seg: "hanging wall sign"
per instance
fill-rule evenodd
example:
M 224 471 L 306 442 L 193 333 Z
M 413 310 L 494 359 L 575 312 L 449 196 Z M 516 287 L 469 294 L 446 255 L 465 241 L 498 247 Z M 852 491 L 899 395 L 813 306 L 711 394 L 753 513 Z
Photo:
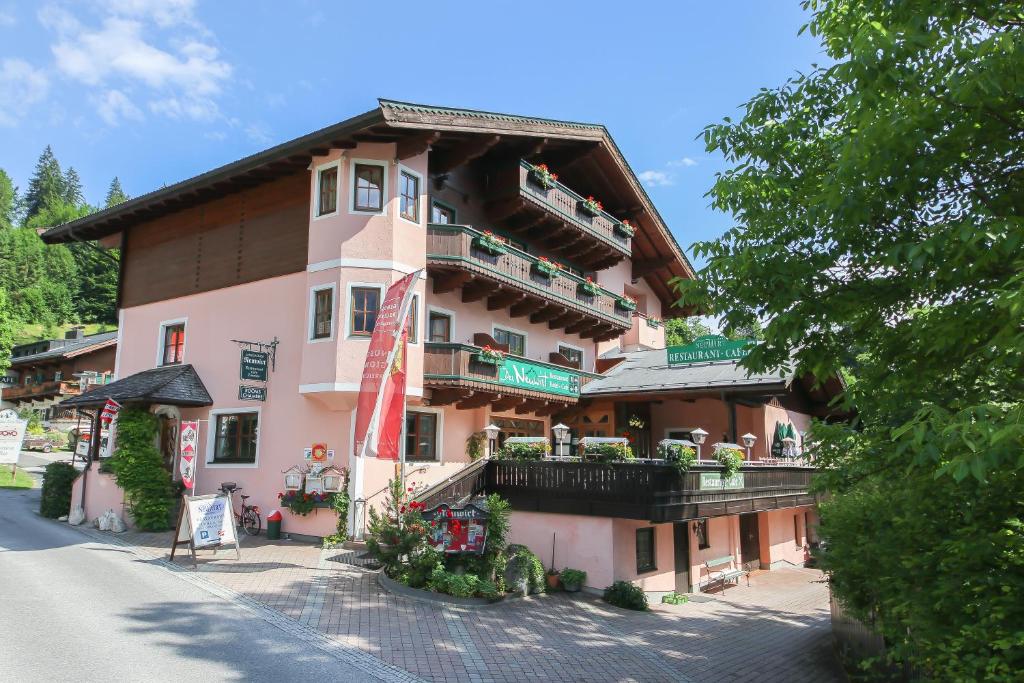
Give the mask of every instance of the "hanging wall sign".
M 698 338 L 692 343 L 687 345 L 666 347 L 668 365 L 681 365 L 694 363 L 730 360 L 739 360 L 748 355 L 756 342 L 752 340 L 730 340 L 720 335 L 706 335 Z
M 189 545 L 194 567 L 196 563 L 196 549 L 234 545 L 236 552 L 236 559 L 240 559 L 238 542 L 235 532 L 235 522 L 230 495 L 222 493 L 200 496 L 184 496 L 180 510 L 170 557 L 172 561 L 177 547 L 185 544 Z
M 265 401 L 266 399 L 267 391 L 265 387 L 261 387 L 245 385 L 240 385 L 238 395 L 239 400 L 256 401 Z
M 259 381 L 266 382 L 268 379 L 268 370 L 270 359 L 270 354 L 266 352 L 247 349 L 242 349 L 240 359 L 240 379 L 243 381 Z

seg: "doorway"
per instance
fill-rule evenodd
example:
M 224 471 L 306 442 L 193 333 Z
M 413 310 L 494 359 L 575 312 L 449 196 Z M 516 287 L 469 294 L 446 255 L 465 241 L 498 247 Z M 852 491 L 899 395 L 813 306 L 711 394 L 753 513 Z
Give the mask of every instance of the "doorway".
M 757 513 L 740 514 L 741 561 L 743 567 L 749 570 L 760 568 L 760 550 L 758 517 Z
M 172 418 L 165 415 L 159 415 L 159 446 L 164 467 L 170 472 L 174 472 L 175 459 L 178 449 L 178 434 L 179 422 L 176 418 Z
M 690 593 L 690 564 L 689 531 L 687 522 L 675 522 L 673 526 L 674 548 L 675 578 L 675 592 L 680 593 Z

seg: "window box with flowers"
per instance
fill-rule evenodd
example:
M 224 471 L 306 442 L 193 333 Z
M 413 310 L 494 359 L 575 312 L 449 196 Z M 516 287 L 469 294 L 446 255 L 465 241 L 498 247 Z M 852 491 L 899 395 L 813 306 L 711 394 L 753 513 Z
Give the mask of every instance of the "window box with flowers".
M 595 217 L 599 215 L 603 212 L 603 206 L 601 202 L 597 200 L 592 196 L 589 196 L 585 199 L 579 200 L 577 204 L 579 211 L 591 217 Z
M 662 323 L 660 319 L 653 317 L 646 317 L 646 323 L 648 327 L 655 329 L 659 328 Z
M 626 294 L 625 296 L 621 297 L 616 300 L 616 307 L 624 311 L 631 312 L 637 310 L 637 304 L 636 300 Z
M 579 292 L 587 296 L 597 296 L 601 290 L 600 286 L 588 276 L 585 281 L 580 283 L 578 287 Z
M 614 232 L 626 238 L 631 238 L 635 235 L 636 229 L 628 220 L 623 220 L 623 221 L 615 224 L 613 228 Z
M 547 190 L 557 185 L 558 175 L 550 171 L 546 164 L 541 163 L 531 167 L 529 174 L 529 178 L 536 184 L 545 190 Z
M 335 493 L 315 492 L 309 493 L 303 488 L 296 491 L 288 491 L 278 494 L 281 505 L 289 509 L 292 514 L 306 516 L 317 509 L 322 508 L 331 508 L 334 504 Z
M 507 252 L 507 246 L 502 240 L 490 231 L 486 231 L 479 236 L 473 239 L 473 243 L 475 247 L 493 256 L 498 256 Z
M 533 266 L 533 269 L 536 273 L 549 280 L 552 280 L 558 277 L 561 273 L 562 267 L 559 263 L 553 262 L 545 257 L 541 257 Z
M 503 364 L 505 359 L 504 354 L 501 350 L 494 349 L 489 346 L 483 346 L 481 350 L 474 355 L 474 359 L 478 362 L 490 365 L 498 366 Z

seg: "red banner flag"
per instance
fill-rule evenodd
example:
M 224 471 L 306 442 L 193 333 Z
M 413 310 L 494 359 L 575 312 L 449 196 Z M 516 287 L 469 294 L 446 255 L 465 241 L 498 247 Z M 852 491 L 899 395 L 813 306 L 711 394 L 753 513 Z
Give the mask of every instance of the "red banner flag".
M 113 421 L 122 406 L 112 399 L 108 398 L 102 409 L 100 418 L 103 425 L 106 425 Z
M 392 364 L 384 380 L 377 432 L 377 458 L 398 460 L 401 436 L 404 417 L 406 382 L 406 360 L 408 329 L 403 329 Z
M 404 277 L 390 286 L 380 307 L 367 353 L 359 393 L 355 420 L 354 451 L 356 455 L 378 454 L 383 458 L 396 459 L 398 435 L 394 434 L 384 438 L 385 450 L 380 449 L 382 424 L 391 428 L 396 419 L 390 416 L 395 412 L 392 408 L 398 395 L 398 413 L 402 412 L 401 404 L 405 391 L 405 346 L 401 339 L 408 317 L 413 294 L 413 285 L 422 272 L 418 270 Z M 400 380 L 393 373 L 399 351 L 401 351 Z M 387 420 L 380 419 L 385 410 L 389 416 Z M 399 434 L 401 430 L 401 416 L 397 420 Z M 385 390 L 389 395 L 385 405 Z

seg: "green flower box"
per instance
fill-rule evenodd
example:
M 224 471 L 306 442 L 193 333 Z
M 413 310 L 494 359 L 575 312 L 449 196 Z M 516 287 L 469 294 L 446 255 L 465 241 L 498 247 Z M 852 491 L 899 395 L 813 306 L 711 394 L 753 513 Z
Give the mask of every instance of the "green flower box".
M 474 238 L 473 243 L 475 247 L 493 256 L 498 256 L 507 253 L 507 248 L 503 243 L 495 238 L 489 238 L 485 236 Z
M 586 200 L 579 200 L 577 204 L 578 210 L 582 213 L 591 217 L 596 217 L 602 213 L 602 208 L 598 203 Z
M 578 288 L 578 292 L 585 295 L 590 296 L 597 296 L 600 292 L 600 287 L 595 283 L 584 282 L 579 284 Z
M 613 228 L 614 232 L 619 235 L 628 238 L 632 238 L 635 234 L 635 230 L 632 226 L 627 223 L 616 223 Z
M 631 300 L 619 298 L 616 302 L 616 306 L 621 310 L 631 312 L 636 310 L 637 306 L 636 302 Z
M 496 366 L 499 366 L 503 364 L 505 359 L 503 354 L 494 352 L 486 352 L 482 351 L 473 355 L 473 359 L 478 362 L 484 364 Z
M 647 318 L 646 321 L 647 326 L 651 328 L 656 329 L 660 326 L 660 320 L 653 318 Z
M 560 269 L 556 264 L 549 262 L 541 261 L 534 264 L 533 267 L 534 272 L 550 280 L 557 278 L 560 274 Z
M 557 185 L 557 176 L 546 169 L 542 169 L 535 167 L 530 170 L 528 175 L 529 179 L 544 190 L 549 190 Z

